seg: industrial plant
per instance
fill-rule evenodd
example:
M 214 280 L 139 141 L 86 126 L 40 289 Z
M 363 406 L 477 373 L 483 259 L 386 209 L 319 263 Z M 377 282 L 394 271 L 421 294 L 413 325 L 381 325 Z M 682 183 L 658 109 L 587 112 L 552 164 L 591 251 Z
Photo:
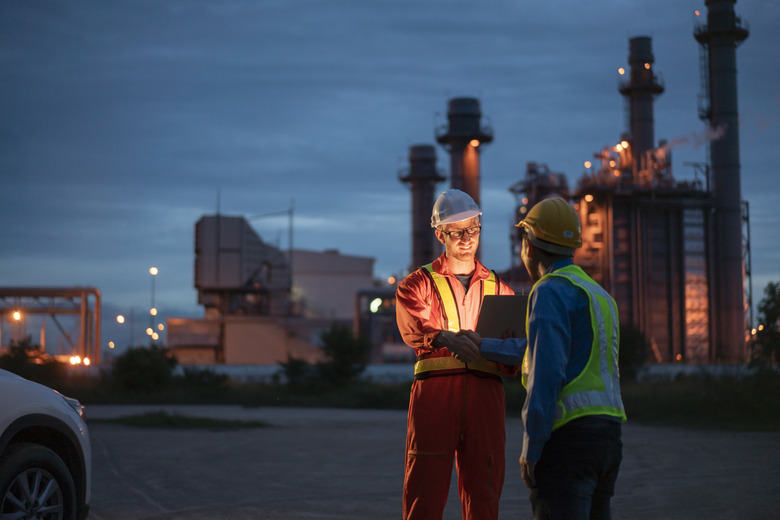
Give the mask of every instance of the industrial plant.
M 650 363 L 741 363 L 747 360 L 747 345 L 751 316 L 749 223 L 748 204 L 741 200 L 736 69 L 736 47 L 748 37 L 748 30 L 734 11 L 733 2 L 726 0 L 708 1 L 707 23 L 694 28 L 694 37 L 700 45 L 702 89 L 698 114 L 707 127 L 709 162 L 693 165 L 702 176 L 693 181 L 675 181 L 672 168 L 672 144 L 655 138 L 653 102 L 666 88 L 655 72 L 651 38 L 642 36 L 629 39 L 627 79 L 618 86 L 626 106 L 626 127 L 613 145 L 598 152 L 572 190 L 564 173 L 551 172 L 548 166 L 528 161 L 525 177 L 508 188 L 517 200 L 515 223 L 538 201 L 555 195 L 571 202 L 581 216 L 583 245 L 575 254 L 575 261 L 617 299 L 621 323 L 640 330 L 651 346 Z M 449 100 L 449 128 L 437 130 L 436 139 L 449 151 L 451 165 L 450 186 L 465 191 L 479 202 L 479 145 L 492 141 L 493 131 L 483 125 L 478 99 L 460 98 Z M 412 266 L 420 266 L 436 257 L 428 222 L 438 175 L 435 169 L 433 148 L 420 145 L 411 148 L 409 173 L 400 178 L 412 188 Z M 518 257 L 519 239 L 514 233 L 515 265 L 501 276 L 517 291 L 530 291 L 530 281 Z
M 650 37 L 639 36 L 628 39 L 628 68 L 617 89 L 625 105 L 625 128 L 615 131 L 615 144 L 595 153 L 572 188 L 566 174 L 527 158 L 525 176 L 506 188 L 515 198 L 514 222 L 520 221 L 532 206 L 547 197 L 558 196 L 571 203 L 581 217 L 583 245 L 575 254 L 575 262 L 616 298 L 621 324 L 636 328 L 650 343 L 649 363 L 736 364 L 747 361 L 748 332 L 751 319 L 749 208 L 741 196 L 737 95 L 736 48 L 750 33 L 734 10 L 733 0 L 708 0 L 706 23 L 694 27 L 693 38 L 700 45 L 701 85 L 699 115 L 707 130 L 708 161 L 689 165 L 698 176 L 692 181 L 676 181 L 672 165 L 673 143 L 655 137 L 654 102 L 666 89 L 657 71 Z M 290 239 L 287 250 L 263 241 L 247 217 L 219 214 L 202 216 L 194 230 L 194 286 L 205 315 L 200 319 L 168 318 L 165 343 L 184 365 L 272 365 L 294 357 L 316 362 L 322 357 L 319 337 L 334 323 L 343 323 L 371 341 L 371 363 L 409 362 L 415 354 L 402 343 L 395 324 L 394 287 L 398 280 L 374 281 L 373 258 L 340 254 L 337 250 L 310 251 L 292 246 L 293 208 L 289 210 Z M 495 138 L 476 97 L 454 97 L 447 102 L 447 123 L 433 130 L 433 138 L 449 157 L 449 172 L 437 168 L 437 146 L 419 143 L 409 148 L 408 165 L 398 173 L 399 181 L 411 195 L 411 254 L 408 265 L 398 266 L 399 276 L 434 260 L 442 251 L 430 227 L 431 208 L 443 182 L 465 192 L 480 204 L 480 153 Z M 83 327 L 78 352 L 99 361 L 99 292 L 96 307 L 86 305 L 87 295 L 80 295 L 80 307 L 69 306 L 62 312 L 79 313 Z M 0 315 L 22 305 L 45 314 L 61 306 L 52 299 L 63 295 L 0 288 Z M 530 292 L 530 280 L 518 256 L 519 240 L 512 227 L 513 266 L 499 275 L 518 292 Z

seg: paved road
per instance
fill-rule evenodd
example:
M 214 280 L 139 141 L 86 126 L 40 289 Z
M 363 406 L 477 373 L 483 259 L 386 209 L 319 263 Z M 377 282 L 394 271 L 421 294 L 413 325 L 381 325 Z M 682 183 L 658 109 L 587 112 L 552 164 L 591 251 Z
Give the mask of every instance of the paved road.
M 90 425 L 93 446 L 94 472 L 91 520 L 320 519 L 400 519 L 406 412 L 392 411 L 272 408 L 246 409 L 230 406 L 88 406 L 88 417 L 105 418 L 163 409 L 173 413 L 223 418 L 258 419 L 271 423 L 272 427 L 246 430 L 161 430 L 96 423 Z M 649 427 L 628 423 L 624 428 L 624 460 L 613 505 L 615 520 L 642 520 L 653 518 L 672 520 L 776 519 L 780 508 L 780 433 L 701 432 L 681 429 Z M 516 460 L 520 452 L 521 422 L 517 419 L 507 420 L 507 474 L 501 505 L 500 519 L 530 519 L 528 500 Z M 461 518 L 454 478 L 444 519 Z

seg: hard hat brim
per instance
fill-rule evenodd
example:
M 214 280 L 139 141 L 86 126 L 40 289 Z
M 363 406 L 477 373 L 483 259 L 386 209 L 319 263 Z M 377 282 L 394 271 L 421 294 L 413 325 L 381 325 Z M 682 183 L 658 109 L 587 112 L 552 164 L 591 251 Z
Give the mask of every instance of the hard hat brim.
M 525 230 L 528 239 L 534 247 L 553 254 L 565 256 L 573 256 L 575 248 L 552 243 L 538 238 L 534 235 L 533 230 L 528 226 L 523 226 Z
M 437 224 L 431 223 L 431 227 L 434 228 L 441 226 L 441 225 L 450 224 L 467 220 L 482 215 L 482 211 L 474 209 L 461 212 L 451 215 L 444 219 L 440 220 Z

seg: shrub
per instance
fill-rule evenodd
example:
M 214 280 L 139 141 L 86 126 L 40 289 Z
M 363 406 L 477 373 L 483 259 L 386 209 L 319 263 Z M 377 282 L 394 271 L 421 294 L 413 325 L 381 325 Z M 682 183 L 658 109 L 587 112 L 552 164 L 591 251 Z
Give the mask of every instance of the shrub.
M 229 382 L 229 377 L 225 374 L 219 374 L 212 370 L 185 367 L 181 376 L 174 378 L 185 387 L 189 387 L 213 389 L 221 389 L 227 387 Z
M 780 283 L 769 282 L 764 290 L 764 297 L 758 305 L 760 327 L 754 339 L 751 355 L 751 364 L 755 366 L 768 366 L 777 363 L 780 357 Z
M 366 367 L 370 344 L 363 338 L 354 337 L 349 327 L 343 324 L 334 323 L 329 331 L 323 334 L 322 339 L 324 344 L 323 351 L 327 359 L 326 362 L 318 364 L 319 373 L 325 381 L 338 385 L 346 383 L 355 379 L 364 371 Z
M 172 379 L 172 372 L 177 363 L 174 357 L 170 356 L 165 349 L 154 347 L 146 348 L 140 347 L 129 349 L 116 359 L 111 374 L 111 378 L 117 389 L 133 393 L 150 393 L 158 391 L 168 386 Z
M 328 332 L 322 333 L 323 349 L 326 360 L 315 365 L 311 365 L 306 360 L 294 357 L 288 354 L 287 361 L 279 363 L 281 370 L 274 375 L 273 382 L 278 384 L 283 376 L 290 388 L 298 392 L 311 393 L 317 393 L 325 391 L 332 387 L 343 387 L 358 379 L 358 377 L 366 368 L 370 344 L 363 338 L 357 338 L 353 336 L 350 328 L 344 324 L 334 323 Z
M 280 362 L 281 371 L 274 378 L 275 383 L 279 381 L 279 376 L 283 376 L 288 385 L 293 386 L 297 386 L 301 385 L 310 379 L 313 373 L 313 368 L 306 360 L 295 357 L 288 353 L 287 362 Z
M 33 344 L 29 336 L 19 341 L 11 343 L 8 352 L 0 357 L 0 368 L 7 370 L 27 379 L 52 387 L 58 386 L 66 376 L 66 366 L 52 358 L 43 351 L 39 345 Z

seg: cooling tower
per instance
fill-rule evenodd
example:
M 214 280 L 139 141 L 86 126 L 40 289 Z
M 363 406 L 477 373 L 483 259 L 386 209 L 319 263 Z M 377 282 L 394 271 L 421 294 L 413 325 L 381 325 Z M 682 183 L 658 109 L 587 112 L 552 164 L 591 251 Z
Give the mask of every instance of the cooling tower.
M 492 130 L 485 126 L 481 126 L 482 115 L 479 100 L 475 98 L 452 98 L 448 103 L 448 126 L 438 129 L 436 137 L 438 143 L 444 146 L 450 154 L 451 173 L 450 178 L 450 187 L 467 193 L 480 205 L 480 178 L 479 151 L 480 145 L 491 142 L 493 138 Z
M 410 266 L 411 270 L 429 263 L 438 257 L 441 249 L 430 224 L 435 194 L 435 187 L 437 183 L 446 179 L 436 170 L 436 148 L 431 145 L 416 145 L 410 147 L 409 156 L 410 167 L 398 178 L 403 182 L 409 184 L 412 196 L 412 208 L 411 212 L 412 228 L 412 262 Z
M 651 46 L 651 37 L 633 37 L 629 41 L 629 52 L 630 80 L 621 84 L 619 90 L 625 96 L 629 109 L 629 120 L 628 129 L 630 133 L 633 162 L 633 179 L 637 178 L 639 172 L 648 168 L 645 157 L 647 152 L 655 148 L 653 103 L 655 98 L 663 92 L 664 88 L 654 72 L 653 68 L 654 58 Z
M 717 357 L 724 359 L 744 359 L 746 340 L 746 313 L 744 293 L 744 263 L 742 233 L 742 207 L 740 173 L 737 87 L 736 48 L 750 34 L 734 11 L 735 0 L 707 0 L 707 24 L 695 28 L 694 37 L 702 45 L 705 86 L 705 94 L 699 115 L 710 126 L 711 132 L 716 138 L 710 142 L 710 163 L 715 204 L 713 234 L 715 254 L 712 276 L 713 315 L 712 319 Z

